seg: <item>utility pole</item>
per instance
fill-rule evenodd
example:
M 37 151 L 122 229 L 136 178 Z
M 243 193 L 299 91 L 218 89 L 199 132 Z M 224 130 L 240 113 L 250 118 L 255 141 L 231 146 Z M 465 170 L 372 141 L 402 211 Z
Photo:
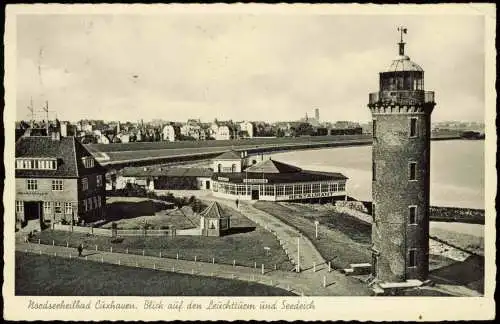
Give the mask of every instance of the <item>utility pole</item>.
M 46 103 L 45 107 L 41 108 L 46 112 L 46 124 L 47 136 L 51 135 L 49 133 L 49 114 L 48 105 L 48 101 L 46 101 Z

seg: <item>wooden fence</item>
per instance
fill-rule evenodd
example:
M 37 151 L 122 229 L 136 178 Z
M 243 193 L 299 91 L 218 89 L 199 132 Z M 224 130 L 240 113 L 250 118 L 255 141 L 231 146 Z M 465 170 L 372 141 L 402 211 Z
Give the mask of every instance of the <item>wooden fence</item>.
M 190 229 L 186 229 L 182 230 L 170 229 L 169 230 L 163 229 L 158 230 L 156 229 L 117 229 L 116 232 L 117 236 L 185 236 L 197 236 L 201 235 L 201 230 L 198 228 L 194 228 Z M 57 224 L 53 224 L 52 229 L 57 230 L 71 232 L 82 233 L 100 236 L 113 237 L 113 229 L 107 229 L 90 227 L 76 226 Z

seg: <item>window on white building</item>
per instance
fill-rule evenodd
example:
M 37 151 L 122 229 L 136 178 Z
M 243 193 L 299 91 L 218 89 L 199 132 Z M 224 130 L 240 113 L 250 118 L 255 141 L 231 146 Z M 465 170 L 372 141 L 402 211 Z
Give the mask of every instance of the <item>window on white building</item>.
M 61 179 L 56 179 L 52 180 L 52 191 L 63 191 L 63 180 Z
M 282 185 L 276 185 L 276 195 L 279 196 L 284 196 L 284 186 Z
M 338 191 L 338 184 L 336 183 L 330 183 L 329 186 L 330 186 L 330 190 L 331 192 L 335 192 Z
M 275 192 L 274 194 L 274 185 L 268 185 L 264 186 L 264 195 L 267 196 L 274 196 Z
M 72 204 L 71 202 L 66 202 L 65 205 L 65 214 L 71 214 L 73 213 L 73 209 Z
M 35 191 L 38 190 L 38 183 L 36 179 L 27 179 L 27 190 L 31 191 Z
M 312 192 L 315 193 L 319 193 L 321 190 L 321 184 L 319 183 L 316 183 L 312 184 Z
M 62 203 L 60 202 L 54 202 L 54 211 L 57 215 L 58 214 L 62 213 Z
M 44 214 L 52 214 L 52 202 L 49 201 L 45 201 L 44 200 L 43 205 Z
M 24 202 L 22 201 L 16 201 L 16 213 L 23 213 L 24 211 Z
M 345 191 L 345 182 L 342 182 L 338 184 L 338 190 L 341 191 Z
M 285 185 L 284 190 L 285 191 L 284 194 L 287 195 L 292 195 L 293 193 L 293 185 Z

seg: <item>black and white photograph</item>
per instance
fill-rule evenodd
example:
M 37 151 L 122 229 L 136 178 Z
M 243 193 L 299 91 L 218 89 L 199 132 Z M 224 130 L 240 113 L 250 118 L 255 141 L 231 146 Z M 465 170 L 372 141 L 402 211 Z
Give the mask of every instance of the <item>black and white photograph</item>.
M 3 289 L 8 319 L 77 319 L 137 319 L 283 319 L 404 319 L 485 319 L 494 318 L 496 186 L 495 153 L 495 5 L 250 5 L 95 5 L 7 5 L 5 40 L 5 137 L 4 238 L 5 281 Z

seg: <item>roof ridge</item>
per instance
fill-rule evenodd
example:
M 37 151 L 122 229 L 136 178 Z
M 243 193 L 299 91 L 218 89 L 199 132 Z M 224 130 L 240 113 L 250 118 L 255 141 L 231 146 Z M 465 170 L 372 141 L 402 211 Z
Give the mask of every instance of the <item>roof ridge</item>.
M 76 176 L 79 178 L 79 174 L 78 161 L 76 151 L 76 145 L 75 141 L 76 141 L 75 137 L 72 137 L 73 150 L 73 154 L 75 161 Z M 78 183 L 77 185 L 79 185 Z

